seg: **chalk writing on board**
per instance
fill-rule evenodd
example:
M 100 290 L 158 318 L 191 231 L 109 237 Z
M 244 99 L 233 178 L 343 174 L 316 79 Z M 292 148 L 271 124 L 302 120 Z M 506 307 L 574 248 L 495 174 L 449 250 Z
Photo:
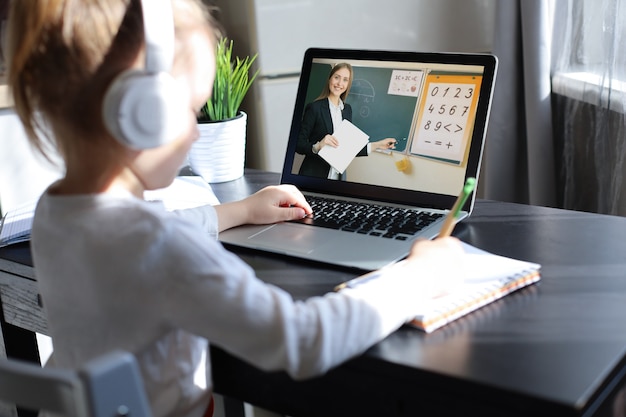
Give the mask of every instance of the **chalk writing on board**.
M 423 156 L 459 165 L 463 162 L 470 140 L 474 117 L 476 110 L 478 93 L 482 77 L 471 75 L 456 75 L 450 76 L 428 75 L 417 128 L 410 149 L 412 154 Z
M 375 90 L 373 86 L 368 80 L 364 79 L 354 79 L 351 87 L 350 94 L 354 99 L 360 103 L 360 106 L 357 110 L 360 117 L 365 118 L 369 117 L 371 110 L 368 104 L 373 103 L 375 98 L 376 94 Z
M 407 70 L 393 70 L 390 81 L 388 90 L 388 94 L 401 95 L 413 97 L 417 97 L 421 89 L 423 78 L 423 72 L 414 70 L 413 71 Z

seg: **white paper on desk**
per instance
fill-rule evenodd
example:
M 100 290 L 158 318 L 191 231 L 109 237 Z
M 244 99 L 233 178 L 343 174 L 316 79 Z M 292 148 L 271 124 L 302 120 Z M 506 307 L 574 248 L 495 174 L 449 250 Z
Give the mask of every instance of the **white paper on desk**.
M 208 204 L 213 205 L 219 204 L 219 201 L 213 192 L 210 185 L 200 177 L 194 176 L 180 176 L 175 178 L 172 184 L 168 187 L 156 190 L 148 190 L 144 192 L 144 199 L 148 201 L 162 201 L 167 210 L 174 210 L 190 208 Z
M 339 141 L 339 145 L 336 149 L 331 146 L 325 146 L 319 151 L 319 155 L 341 174 L 342 174 L 361 149 L 368 144 L 369 136 L 345 118 L 332 134 Z

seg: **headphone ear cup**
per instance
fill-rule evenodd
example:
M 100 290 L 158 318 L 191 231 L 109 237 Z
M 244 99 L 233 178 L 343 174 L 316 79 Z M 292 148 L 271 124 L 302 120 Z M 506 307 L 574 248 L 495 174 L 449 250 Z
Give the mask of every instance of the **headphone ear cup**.
M 183 93 L 183 89 L 179 88 L 169 73 L 161 72 L 150 74 L 140 70 L 129 70 L 124 72 L 114 80 L 104 96 L 102 113 L 105 126 L 114 137 L 125 146 L 135 149 L 147 149 L 161 146 L 174 140 L 180 135 L 185 124 L 185 112 L 190 106 Z

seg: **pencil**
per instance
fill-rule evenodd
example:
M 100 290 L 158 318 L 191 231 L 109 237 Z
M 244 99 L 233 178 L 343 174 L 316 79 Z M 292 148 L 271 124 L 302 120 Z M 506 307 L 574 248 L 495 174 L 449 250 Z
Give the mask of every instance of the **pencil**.
M 476 183 L 476 178 L 470 177 L 466 179 L 465 184 L 462 189 L 461 192 L 456 200 L 454 205 L 446 217 L 443 224 L 440 232 L 438 237 L 446 237 L 451 235 L 460 211 L 469 196 L 472 192 L 474 188 Z

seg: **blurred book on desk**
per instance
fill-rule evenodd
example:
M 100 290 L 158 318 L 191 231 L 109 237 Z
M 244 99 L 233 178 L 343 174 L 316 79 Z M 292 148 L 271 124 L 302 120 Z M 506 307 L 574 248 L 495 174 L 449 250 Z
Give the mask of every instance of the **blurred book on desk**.
M 34 212 L 37 202 L 38 201 L 34 200 L 19 206 L 7 212 L 0 221 L 0 247 L 27 241 L 30 239 L 30 234 L 33 220 Z

